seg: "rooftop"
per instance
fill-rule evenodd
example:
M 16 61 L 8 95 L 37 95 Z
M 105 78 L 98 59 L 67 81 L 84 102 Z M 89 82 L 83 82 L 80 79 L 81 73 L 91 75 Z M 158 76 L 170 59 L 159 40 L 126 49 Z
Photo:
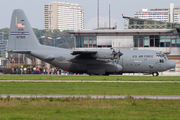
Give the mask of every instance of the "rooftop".
M 75 36 L 82 35 L 102 35 L 106 34 L 113 35 L 143 35 L 141 34 L 146 35 L 168 35 L 166 34 L 172 35 L 170 34 L 174 35 L 176 34 L 178 35 L 177 31 L 173 29 L 120 29 L 122 30 L 118 29 L 113 29 L 115 30 L 79 30 L 67 32 L 70 34 L 74 34 Z
M 175 29 L 176 27 L 180 27 L 180 24 L 178 23 L 176 23 L 161 21 L 152 20 L 148 19 L 136 18 L 124 16 L 122 17 L 130 22 L 129 23 L 127 26 L 128 26 L 128 29 Z

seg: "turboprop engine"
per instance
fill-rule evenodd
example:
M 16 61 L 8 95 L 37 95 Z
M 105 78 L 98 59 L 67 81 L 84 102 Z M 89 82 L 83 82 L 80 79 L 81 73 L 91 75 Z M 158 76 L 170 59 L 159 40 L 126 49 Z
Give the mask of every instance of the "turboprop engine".
M 122 56 L 123 55 L 120 51 L 120 49 L 118 52 L 113 49 L 105 49 L 103 50 L 98 50 L 96 54 L 93 55 L 93 57 L 101 59 L 109 59 L 114 60 L 115 59 L 119 59 L 121 55 Z

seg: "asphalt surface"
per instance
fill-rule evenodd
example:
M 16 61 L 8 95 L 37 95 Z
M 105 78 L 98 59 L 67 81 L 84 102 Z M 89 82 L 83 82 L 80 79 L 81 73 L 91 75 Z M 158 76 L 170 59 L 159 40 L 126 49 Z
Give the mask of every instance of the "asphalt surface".
M 10 98 L 52 98 L 50 97 L 55 98 L 70 98 L 68 97 L 73 98 L 89 98 L 98 99 L 102 98 L 107 99 L 116 99 L 120 98 L 123 99 L 129 97 L 137 99 L 180 99 L 180 96 L 159 96 L 155 95 L 157 96 L 143 95 L 128 95 L 130 96 L 124 95 L 11 95 L 3 94 L 1 95 L 0 96 L 0 97 L 4 98 L 8 98 L 6 97 L 10 96 Z
M 0 80 L 0 82 L 95 82 L 99 83 L 103 82 L 108 83 L 180 83 L 180 81 L 95 81 L 81 80 Z

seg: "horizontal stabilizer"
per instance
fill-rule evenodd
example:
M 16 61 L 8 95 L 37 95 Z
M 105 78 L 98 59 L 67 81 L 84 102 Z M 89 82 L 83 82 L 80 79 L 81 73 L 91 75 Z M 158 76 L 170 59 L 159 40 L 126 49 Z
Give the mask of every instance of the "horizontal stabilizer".
M 9 53 L 18 53 L 25 54 L 29 54 L 31 51 L 26 50 L 28 51 L 24 50 L 12 50 L 10 51 L 6 51 Z
M 56 58 L 55 57 L 54 55 L 50 55 L 44 59 L 48 60 L 52 60 Z

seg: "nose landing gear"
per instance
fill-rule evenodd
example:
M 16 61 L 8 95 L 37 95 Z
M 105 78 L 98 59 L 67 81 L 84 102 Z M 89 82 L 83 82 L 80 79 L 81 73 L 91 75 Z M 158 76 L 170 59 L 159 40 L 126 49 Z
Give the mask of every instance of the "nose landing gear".
M 159 76 L 159 73 L 157 72 L 153 72 L 152 75 L 155 76 Z

